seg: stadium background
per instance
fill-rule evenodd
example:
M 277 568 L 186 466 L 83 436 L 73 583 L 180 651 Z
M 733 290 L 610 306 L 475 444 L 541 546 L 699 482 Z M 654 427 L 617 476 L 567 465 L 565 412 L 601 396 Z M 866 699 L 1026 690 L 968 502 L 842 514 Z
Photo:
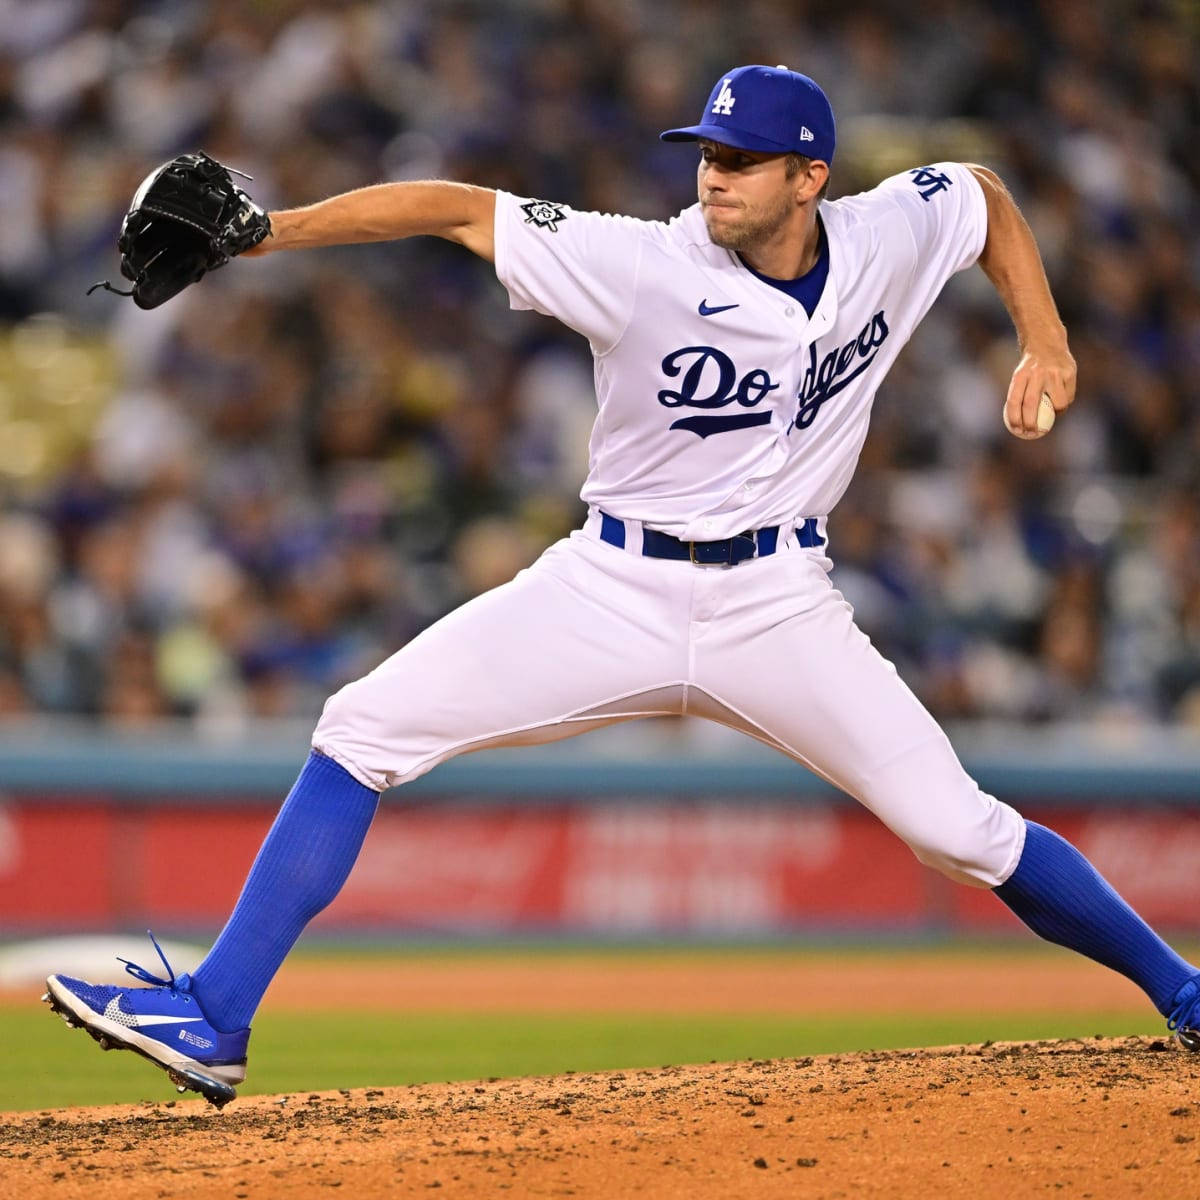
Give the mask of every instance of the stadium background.
M 695 198 L 690 152 L 657 142 L 658 130 L 693 118 L 715 75 L 735 62 L 787 62 L 827 87 L 840 125 L 831 194 L 855 192 L 893 171 L 945 157 L 984 162 L 1007 180 L 1033 227 L 1079 363 L 1079 403 L 1047 439 L 1022 443 L 1003 432 L 999 409 L 1017 351 L 1008 319 L 979 271 L 956 278 L 882 388 L 859 474 L 830 524 L 839 584 L 866 630 L 945 726 L 987 788 L 1073 837 L 1147 916 L 1178 935 L 1200 935 L 1195 886 L 1200 859 L 1200 403 L 1200 78 L 1195 5 L 1073 2 L 874 4 L 515 0 L 487 3 L 0 2 L 0 938 L 145 928 L 204 941 L 219 927 L 277 803 L 295 775 L 321 701 L 458 603 L 506 579 L 577 522 L 593 403 L 587 346 L 546 318 L 510 312 L 489 267 L 434 239 L 237 263 L 151 314 L 86 286 L 116 272 L 115 233 L 136 183 L 163 157 L 199 146 L 256 177 L 250 191 L 271 208 L 386 179 L 454 177 L 585 207 L 665 217 Z M 473 946 L 540 943 L 783 944 L 802 956 L 823 940 L 878 946 L 1023 934 L 995 901 L 934 879 L 867 817 L 789 764 L 712 726 L 687 721 L 641 724 L 544 750 L 473 755 L 388 798 L 357 871 L 306 945 Z

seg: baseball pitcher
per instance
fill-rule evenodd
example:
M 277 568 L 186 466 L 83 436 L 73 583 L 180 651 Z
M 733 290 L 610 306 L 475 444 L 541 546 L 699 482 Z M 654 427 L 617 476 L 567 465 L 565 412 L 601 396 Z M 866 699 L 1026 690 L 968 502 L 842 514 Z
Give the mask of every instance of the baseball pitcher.
M 50 1005 L 105 1045 L 134 1049 L 220 1106 L 244 1077 L 251 1019 L 270 981 L 307 922 L 335 897 L 353 865 L 383 790 L 413 780 L 451 757 L 483 747 L 546 742 L 633 717 L 693 714 L 742 730 L 830 781 L 870 809 L 926 864 L 965 885 L 989 889 L 1039 935 L 1104 963 L 1141 985 L 1186 1049 L 1200 1049 L 1200 972 L 1165 945 L 1068 842 L 982 791 L 964 771 L 944 733 L 855 623 L 850 606 L 832 586 L 829 517 L 855 471 L 876 392 L 911 334 L 953 274 L 979 263 L 1011 314 L 1021 349 L 1004 406 L 1004 421 L 1018 437 L 1039 437 L 1074 400 L 1075 368 L 1033 237 L 1002 181 L 988 168 L 946 161 L 912 167 L 853 197 L 824 199 L 835 152 L 835 117 L 816 82 L 784 67 L 741 66 L 718 79 L 697 123 L 661 135 L 698 146 L 697 203 L 664 223 L 574 210 L 562 204 L 447 181 L 383 184 L 268 216 L 239 192 L 241 240 L 224 238 L 215 259 L 434 234 L 491 261 L 513 307 L 552 315 L 587 339 L 593 354 L 597 411 L 584 490 L 587 522 L 507 584 L 468 602 L 329 700 L 313 735 L 312 752 L 263 845 L 230 920 L 192 977 L 126 967 L 146 988 L 106 988 L 56 974 L 47 981 Z M 138 221 L 127 218 L 122 268 L 146 307 L 190 282 L 166 250 L 138 254 Z

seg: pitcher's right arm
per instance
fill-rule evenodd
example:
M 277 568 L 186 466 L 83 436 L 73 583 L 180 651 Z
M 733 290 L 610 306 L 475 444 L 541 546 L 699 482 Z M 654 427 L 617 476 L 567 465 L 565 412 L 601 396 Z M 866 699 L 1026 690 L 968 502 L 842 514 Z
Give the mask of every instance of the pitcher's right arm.
M 246 256 L 257 256 L 274 251 L 393 240 L 418 235 L 433 235 L 459 243 L 485 260 L 494 261 L 495 192 L 487 188 L 447 181 L 381 183 L 344 193 L 301 208 L 270 212 L 272 234 Z

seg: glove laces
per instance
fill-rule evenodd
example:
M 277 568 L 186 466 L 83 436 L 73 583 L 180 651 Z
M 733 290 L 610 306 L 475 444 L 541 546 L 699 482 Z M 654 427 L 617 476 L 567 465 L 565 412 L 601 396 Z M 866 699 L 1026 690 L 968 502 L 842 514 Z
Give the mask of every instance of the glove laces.
M 87 289 L 86 294 L 90 296 L 97 288 L 102 288 L 120 296 L 128 297 L 134 294 L 133 290 L 124 291 L 115 287 L 109 281 L 104 280 L 96 283 Z
M 99 281 L 88 288 L 85 294 L 89 296 L 96 290 L 101 288 L 120 296 L 129 297 L 134 295 L 137 287 L 144 280 L 149 269 L 166 251 L 166 246 L 151 257 L 145 264 L 134 282 L 134 288 L 127 291 L 114 287 L 108 280 Z M 160 958 L 162 955 L 161 949 L 159 950 Z M 119 958 L 119 961 L 125 962 L 127 961 Z

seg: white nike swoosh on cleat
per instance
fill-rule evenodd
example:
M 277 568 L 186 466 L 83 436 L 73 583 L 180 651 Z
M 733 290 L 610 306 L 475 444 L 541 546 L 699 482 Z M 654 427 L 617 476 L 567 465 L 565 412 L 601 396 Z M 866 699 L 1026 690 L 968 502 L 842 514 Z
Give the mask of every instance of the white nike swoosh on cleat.
M 203 1019 L 198 1017 L 192 1018 L 150 1014 L 143 1016 L 127 1013 L 120 1009 L 119 1004 L 123 994 L 112 998 L 107 1004 L 103 1014 L 105 1018 L 127 1027 L 140 1027 L 144 1025 L 195 1023 Z

